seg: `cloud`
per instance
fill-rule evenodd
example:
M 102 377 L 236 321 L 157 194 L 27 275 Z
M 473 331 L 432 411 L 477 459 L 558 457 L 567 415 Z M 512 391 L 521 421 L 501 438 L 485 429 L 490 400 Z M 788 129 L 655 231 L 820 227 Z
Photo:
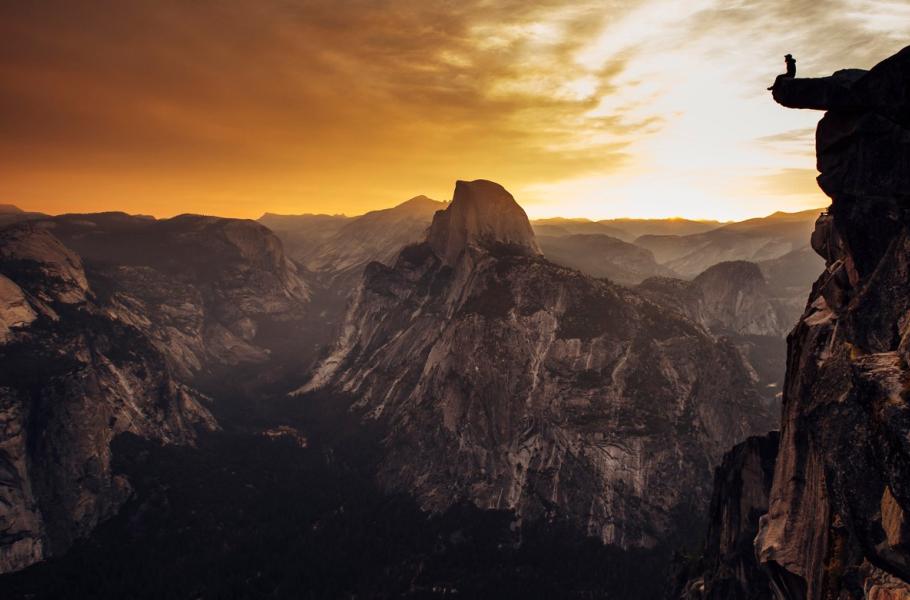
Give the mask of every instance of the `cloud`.
M 821 74 L 848 64 L 867 66 L 896 50 L 910 13 L 894 10 L 895 20 L 880 18 L 891 3 L 872 0 L 787 1 L 547 0 L 233 0 L 101 0 L 92 3 L 46 0 L 0 4 L 0 195 L 33 208 L 53 211 L 121 208 L 164 215 L 187 211 L 253 216 L 262 212 L 362 212 L 423 192 L 445 198 L 456 178 L 486 177 L 499 180 L 517 192 L 545 189 L 555 195 L 572 193 L 571 181 L 649 176 L 691 181 L 693 176 L 719 168 L 745 186 L 754 184 L 754 169 L 808 168 L 811 147 L 795 163 L 792 155 L 804 140 L 786 133 L 807 130 L 814 115 L 787 113 L 770 104 L 763 89 L 778 70 L 783 51 L 796 53 L 801 71 Z M 668 213 L 687 214 L 686 207 L 668 206 Z M 762 211 L 758 197 L 745 211 Z M 779 186 L 773 193 L 788 202 Z
M 758 142 L 771 145 L 780 145 L 799 144 L 803 146 L 809 145 L 813 142 L 815 135 L 815 128 L 804 128 L 794 129 L 771 135 L 761 137 L 757 139 Z
M 278 176 L 312 182 L 332 200 L 357 206 L 357 197 L 376 193 L 331 181 L 354 172 L 377 191 L 430 184 L 436 189 L 467 172 L 496 171 L 502 177 L 524 181 L 610 169 L 622 160 L 622 148 L 635 124 L 616 117 L 586 121 L 583 116 L 599 94 L 608 93 L 615 68 L 592 74 L 573 71 L 567 58 L 591 31 L 589 13 L 597 7 L 559 2 L 448 2 L 320 0 L 301 2 L 245 0 L 229 3 L 206 0 L 190 3 L 167 0 L 107 1 L 84 6 L 61 0 L 38 3 L 5 3 L 0 21 L 1 85 L 0 160 L 7 176 L 43 168 L 97 174 L 100 183 L 118 176 L 174 181 L 176 185 L 207 186 L 223 172 L 236 179 L 246 170 L 249 178 Z M 580 129 L 598 132 L 585 152 L 577 137 Z

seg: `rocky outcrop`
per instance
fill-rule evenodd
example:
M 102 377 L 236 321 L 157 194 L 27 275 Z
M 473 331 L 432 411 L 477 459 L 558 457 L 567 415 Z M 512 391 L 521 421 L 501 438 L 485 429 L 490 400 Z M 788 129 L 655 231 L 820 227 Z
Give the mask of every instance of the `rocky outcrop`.
M 7 271 L 16 273 L 18 277 L 36 281 L 41 281 L 43 285 L 36 286 L 33 296 L 37 299 L 45 303 L 77 304 L 85 301 L 88 285 L 81 258 L 50 234 L 47 227 L 38 225 L 25 225 L 0 230 L 0 257 Z
M 371 263 L 351 304 L 340 340 L 301 394 L 320 387 L 350 401 L 363 418 L 382 426 L 385 452 L 380 463 L 380 479 L 387 489 L 415 494 L 424 508 L 441 509 L 464 499 L 484 508 L 509 508 L 530 519 L 561 512 L 587 533 L 625 548 L 660 544 L 697 520 L 677 516 L 706 503 L 712 469 L 728 446 L 771 427 L 773 417 L 752 387 L 750 377 L 737 352 L 683 316 L 667 311 L 633 291 L 550 263 L 541 257 L 523 211 L 500 186 L 487 182 L 459 183 L 452 204 L 435 218 L 426 241 L 403 249 L 393 267 Z
M 806 311 L 789 339 L 788 375 L 783 400 L 781 440 L 767 516 L 763 517 L 755 548 L 779 599 L 910 598 L 910 539 L 906 516 L 910 504 L 910 396 L 907 392 L 910 373 L 910 117 L 910 47 L 865 72 L 841 71 L 830 78 L 781 80 L 775 85 L 774 98 L 787 107 L 828 110 L 818 127 L 816 142 L 820 187 L 833 199 L 829 213 L 819 218 L 811 244 L 826 260 L 826 270 L 815 283 Z
M 693 280 L 693 287 L 697 289 L 702 300 L 700 310 L 703 319 L 710 329 L 725 329 L 739 333 L 757 335 L 783 335 L 793 324 L 782 322 L 780 313 L 771 299 L 772 295 L 760 270 L 755 263 L 744 261 L 720 263 L 708 269 Z
M 116 511 L 131 492 L 127 480 L 110 475 L 111 439 L 124 431 L 165 443 L 192 444 L 199 429 L 216 429 L 211 400 L 198 390 L 244 379 L 243 367 L 255 366 L 257 378 L 286 359 L 298 369 L 303 326 L 311 291 L 293 263 L 285 257 L 280 241 L 267 228 L 250 221 L 186 215 L 162 221 L 116 213 L 69 215 L 22 223 L 0 230 L 0 384 L 0 571 L 15 570 L 64 550 Z M 240 382 L 232 385 L 232 394 L 240 395 Z
M 684 315 L 735 347 L 748 367 L 752 378 L 761 394 L 776 406 L 779 401 L 786 364 L 786 351 L 783 339 L 796 320 L 788 302 L 776 297 L 775 290 L 768 285 L 757 264 L 745 261 L 718 263 L 690 281 L 661 277 L 651 278 L 641 283 L 636 289 L 649 298 L 663 306 Z
M 4 276 L 0 275 L 0 343 L 8 341 L 16 330 L 28 325 L 38 316 L 29 303 L 23 291 L 12 281 Z
M 701 557 L 682 577 L 680 588 L 674 596 L 683 600 L 771 600 L 772 594 L 767 578 L 760 568 L 756 559 L 753 545 L 758 529 L 758 520 L 767 510 L 780 434 L 773 432 L 765 436 L 751 437 L 728 452 L 715 472 L 713 491 L 708 518 L 709 527 Z
M 532 256 L 542 254 L 527 217 L 511 195 L 500 185 L 490 181 L 478 180 L 470 182 L 457 181 L 451 206 L 434 217 L 426 240 L 434 253 L 447 265 L 455 265 L 463 254 L 473 247 L 490 249 L 496 246 L 506 246 L 510 252 Z
M 0 293 L 4 330 L 0 345 L 0 465 L 0 572 L 16 570 L 68 548 L 76 538 L 89 533 L 98 522 L 114 513 L 129 494 L 129 483 L 110 474 L 110 440 L 123 431 L 170 443 L 192 443 L 198 427 L 216 428 L 205 398 L 175 378 L 164 355 L 141 330 L 109 315 L 100 305 L 86 275 L 81 258 L 40 225 L 21 225 L 0 232 Z

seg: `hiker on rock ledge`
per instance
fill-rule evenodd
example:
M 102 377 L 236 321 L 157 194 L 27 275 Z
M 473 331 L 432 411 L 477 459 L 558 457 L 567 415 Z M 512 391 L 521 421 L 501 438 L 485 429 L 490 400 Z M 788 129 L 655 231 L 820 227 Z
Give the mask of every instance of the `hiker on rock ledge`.
M 773 90 L 778 81 L 782 78 L 795 78 L 796 72 L 796 59 L 790 54 L 786 54 L 785 57 L 786 72 L 778 76 L 775 81 L 775 84 L 766 89 Z

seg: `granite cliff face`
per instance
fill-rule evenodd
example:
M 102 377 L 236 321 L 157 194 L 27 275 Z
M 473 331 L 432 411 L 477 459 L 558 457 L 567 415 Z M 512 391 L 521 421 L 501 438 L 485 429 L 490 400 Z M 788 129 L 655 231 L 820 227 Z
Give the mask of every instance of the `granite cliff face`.
M 0 408 L 0 572 L 16 570 L 63 550 L 115 512 L 131 492 L 127 480 L 110 475 L 110 441 L 119 433 L 128 432 L 165 443 L 192 444 L 199 428 L 210 430 L 219 427 L 211 412 L 213 402 L 198 390 L 203 381 L 225 377 L 247 364 L 264 371 L 281 357 L 285 338 L 295 336 L 310 292 L 272 233 L 252 222 L 187 215 L 163 221 L 118 214 L 59 216 L 0 229 Z
M 797 320 L 787 300 L 778 297 L 773 287 L 767 283 L 758 265 L 743 260 L 716 264 L 691 281 L 662 277 L 649 278 L 635 288 L 646 296 L 670 310 L 678 311 L 717 336 L 722 337 L 738 350 L 760 392 L 777 406 L 781 392 L 786 362 L 785 335 Z
M 531 256 L 540 255 L 541 251 L 526 215 L 511 195 L 500 185 L 489 181 L 478 180 L 473 182 L 457 181 L 451 206 L 436 214 L 430 227 L 427 242 L 434 254 L 449 266 L 455 265 L 464 254 L 472 249 L 493 249 L 504 246 L 509 253 Z
M 589 534 L 623 547 L 654 547 L 691 520 L 676 516 L 707 501 L 711 470 L 728 446 L 771 427 L 772 416 L 757 395 L 739 354 L 691 321 L 661 307 L 634 291 L 554 265 L 542 258 L 524 212 L 500 186 L 486 181 L 459 182 L 451 206 L 436 215 L 426 241 L 403 249 L 393 267 L 371 263 L 351 304 L 339 342 L 301 393 L 322 387 L 351 401 L 353 410 L 383 427 L 385 449 L 379 476 L 386 489 L 415 494 L 424 508 L 441 509 L 464 499 L 484 508 L 509 508 L 530 519 L 560 512 Z
M 907 515 L 910 508 L 910 352 L 910 74 L 910 47 L 865 72 L 849 69 L 821 79 L 779 79 L 774 88 L 774 99 L 788 107 L 827 110 L 818 127 L 816 142 L 820 187 L 833 199 L 829 212 L 818 219 L 811 246 L 825 259 L 827 268 L 815 283 L 805 312 L 789 340 L 788 374 L 783 400 L 781 440 L 767 516 L 763 517 L 755 548 L 779 599 L 910 598 L 910 532 Z
M 755 556 L 753 544 L 758 528 L 759 518 L 766 513 L 779 441 L 779 433 L 773 432 L 767 435 L 751 437 L 729 451 L 716 471 L 709 515 L 709 526 L 700 558 L 680 575 L 679 585 L 674 596 L 682 600 L 771 600 L 772 592 L 767 578 L 760 568 Z
M 0 305 L 4 306 L 2 327 L 5 332 L 0 347 L 0 359 L 4 366 L 0 378 L 0 572 L 16 570 L 68 547 L 76 537 L 87 534 L 99 521 L 113 513 L 130 492 L 127 481 L 110 477 L 110 439 L 123 431 L 171 443 L 191 443 L 197 427 L 216 428 L 204 397 L 174 378 L 163 355 L 141 331 L 108 315 L 96 301 L 80 257 L 42 227 L 27 225 L 0 231 Z

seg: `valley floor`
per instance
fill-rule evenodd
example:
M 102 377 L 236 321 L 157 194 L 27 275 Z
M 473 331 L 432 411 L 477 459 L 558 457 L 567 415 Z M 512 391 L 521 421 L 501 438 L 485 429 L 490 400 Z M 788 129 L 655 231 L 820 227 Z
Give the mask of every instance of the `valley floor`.
M 329 446 L 322 438 L 327 428 L 302 428 L 307 447 L 292 436 L 269 437 L 250 433 L 211 433 L 201 436 L 197 448 L 160 445 L 125 433 L 114 440 L 114 471 L 128 476 L 135 493 L 120 513 L 62 556 L 0 578 L 0 598 L 390 598 L 394 597 L 651 598 L 659 596 L 667 578 L 658 575 L 668 560 L 668 552 L 621 552 L 581 535 L 555 517 L 551 522 L 524 523 L 520 530 L 509 511 L 485 511 L 459 504 L 442 514 L 428 515 L 406 497 L 383 495 L 372 482 L 374 446 L 364 434 L 340 436 L 340 444 Z M 346 426 L 334 419 L 335 435 Z M 311 422 L 308 415 L 299 415 L 299 422 Z

